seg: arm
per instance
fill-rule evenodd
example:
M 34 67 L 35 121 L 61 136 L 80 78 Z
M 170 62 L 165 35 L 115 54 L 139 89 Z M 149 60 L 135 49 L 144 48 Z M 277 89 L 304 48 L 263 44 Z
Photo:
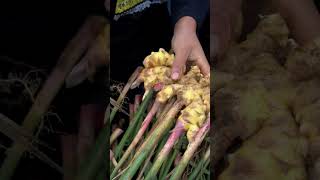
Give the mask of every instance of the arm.
M 180 18 L 181 19 L 183 17 L 188 16 L 193 18 L 197 24 L 197 25 L 199 28 L 202 24 L 206 16 L 209 12 L 210 2 L 209 0 L 172 0 L 170 1 L 171 9 L 172 14 L 171 15 L 173 23 L 176 24 Z

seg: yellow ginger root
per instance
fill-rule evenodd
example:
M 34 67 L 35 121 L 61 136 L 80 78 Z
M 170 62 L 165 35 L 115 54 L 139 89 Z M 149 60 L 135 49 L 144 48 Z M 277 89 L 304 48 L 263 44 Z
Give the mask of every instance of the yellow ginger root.
M 194 86 L 190 85 L 184 86 L 180 89 L 179 89 L 177 94 L 178 96 L 178 98 L 180 98 L 184 101 L 186 105 L 188 105 L 194 101 L 201 100 L 201 97 L 203 93 L 203 88 L 202 90 L 198 83 L 193 85 Z
M 184 85 L 176 84 L 172 84 L 170 85 L 164 86 L 162 90 L 159 92 L 157 94 L 156 100 L 161 103 L 165 103 L 166 102 L 172 97 L 176 94 L 177 94 L 177 91 L 181 89 L 183 86 Z
M 223 92 L 225 93 L 229 92 L 234 94 L 233 97 L 240 96 L 234 100 L 238 101 L 239 105 L 229 99 L 231 107 L 227 107 L 226 104 L 221 104 L 221 99 L 217 99 L 221 109 L 226 108 L 233 114 L 237 121 L 241 123 L 241 137 L 245 142 L 242 146 L 230 159 L 230 164 L 226 170 L 219 176 L 218 180 L 255 179 L 306 179 L 304 165 L 303 161 L 306 153 L 304 138 L 299 138 L 298 129 L 289 110 L 284 108 L 279 108 L 281 103 L 287 103 L 282 99 L 278 100 L 278 96 L 274 96 L 275 92 L 270 94 L 263 88 L 257 85 L 256 87 L 240 88 L 239 92 L 228 90 L 228 87 L 219 91 L 219 94 Z M 252 154 L 256 154 L 254 155 L 260 158 L 253 158 Z M 287 93 L 283 90 L 283 94 Z M 238 87 L 233 85 L 233 88 Z
M 187 132 L 187 137 L 190 143 L 192 141 L 194 136 L 203 124 L 206 118 L 206 114 L 210 111 L 210 94 L 209 83 L 205 80 L 198 82 L 197 80 L 190 78 L 189 81 L 185 81 L 186 79 L 181 80 L 186 84 L 173 84 L 165 86 L 157 95 L 156 101 L 164 103 L 173 96 L 177 95 L 178 99 L 182 100 L 186 106 L 181 112 L 181 114 L 178 119 L 178 121 L 181 121 L 184 127 Z M 205 83 L 208 86 L 204 86 Z
M 308 169 L 309 173 L 309 180 L 315 180 L 319 179 L 320 173 L 320 140 L 320 123 L 319 119 L 320 115 L 320 93 L 319 95 L 320 87 L 320 79 L 314 79 L 312 80 L 301 83 L 297 89 L 297 94 L 295 98 L 295 102 L 293 108 L 296 116 L 296 120 L 300 126 L 299 128 L 300 134 L 307 138 L 309 144 L 308 147 L 308 154 L 310 158 L 309 163 Z
M 306 180 L 307 178 L 306 172 L 304 166 L 302 152 L 298 149 L 305 144 L 300 143 L 299 139 L 291 138 L 284 134 L 279 133 L 274 131 L 268 131 L 270 130 L 266 130 L 262 136 L 265 139 L 255 139 L 249 140 L 234 154 L 230 158 L 230 164 L 228 168 L 219 176 L 218 180 L 239 180 L 237 179 L 250 180 L 252 179 L 257 180 L 264 180 L 275 179 L 290 180 L 297 179 L 302 180 Z
M 210 87 L 208 86 L 209 87 L 205 87 L 203 90 L 202 98 L 203 102 L 206 107 L 206 111 L 209 112 L 210 112 Z
M 268 36 L 278 43 L 279 45 L 284 46 L 286 45 L 288 40 L 289 30 L 284 19 L 278 14 L 272 14 L 262 18 L 262 19 L 252 34 L 264 34 Z
M 219 175 L 218 180 L 255 179 L 267 180 L 272 179 L 282 179 L 286 180 L 297 179 L 303 180 L 312 177 L 305 173 L 310 172 L 316 180 L 320 175 L 320 150 L 320 135 L 319 110 L 320 106 L 319 81 L 314 80 L 303 84 L 297 90 L 295 87 L 296 83 L 289 78 L 289 72 L 294 76 L 300 76 L 299 80 L 311 78 L 318 74 L 316 65 L 320 52 L 316 47 L 317 43 L 307 48 L 290 49 L 291 53 L 287 59 L 286 70 L 280 63 L 278 52 L 288 43 L 288 30 L 282 18 L 277 15 L 271 15 L 263 19 L 255 30 L 248 36 L 246 41 L 232 48 L 217 69 L 235 75 L 229 81 L 216 91 L 214 101 L 216 108 L 216 122 L 227 124 L 218 128 L 227 131 L 219 134 L 232 138 L 225 138 L 226 143 L 218 140 L 224 136 L 217 136 L 214 140 L 222 144 L 223 148 L 219 149 L 220 144 L 216 144 L 213 154 L 220 154 L 215 159 L 221 159 L 222 151 L 226 152 L 226 148 L 231 144 L 235 137 L 239 137 L 244 141 L 240 148 L 229 158 L 229 163 L 225 170 Z M 305 162 L 308 152 L 311 159 L 312 168 L 306 171 Z
M 319 62 L 320 56 L 320 37 L 316 38 L 313 42 L 309 44 L 304 47 L 299 47 L 293 50 L 292 51 L 287 58 L 286 65 L 287 68 L 290 73 L 293 80 L 308 80 L 314 78 L 315 76 L 319 77 L 320 75 L 320 60 Z
M 178 121 L 181 121 L 184 127 L 187 132 L 187 137 L 189 141 L 193 141 L 192 140 L 196 133 L 200 128 L 203 124 L 206 118 L 206 114 L 210 111 L 210 90 L 208 81 L 203 78 L 198 82 L 193 79 L 189 79 L 191 82 L 185 81 L 186 84 L 173 84 L 165 86 L 157 95 L 157 101 L 164 103 L 173 96 L 177 94 L 178 98 L 183 100 L 186 106 L 186 108 L 181 111 L 181 115 L 179 116 Z
M 160 48 L 158 52 L 153 52 L 148 56 L 145 59 L 143 63 L 145 68 L 142 71 L 137 79 L 133 84 L 132 87 L 136 87 L 137 86 L 142 82 L 144 82 L 144 88 L 148 91 L 152 89 L 156 84 L 160 83 L 164 85 L 168 84 L 172 84 L 172 80 L 170 77 L 171 72 L 171 68 L 170 68 L 172 64 L 174 59 L 174 55 L 172 54 L 167 53 L 164 49 Z
M 158 52 L 153 52 L 148 56 L 145 59 L 143 63 L 145 67 L 138 77 L 138 82 L 144 82 L 144 87 L 147 92 L 159 83 L 163 85 L 162 89 L 158 92 L 156 97 L 156 101 L 163 104 L 167 102 L 171 97 L 176 96 L 184 102 L 185 109 L 181 111 L 181 114 L 177 120 L 181 121 L 187 133 L 188 140 L 191 141 L 196 133 L 203 124 L 206 118 L 207 113 L 210 111 L 210 76 L 205 77 L 202 75 L 200 70 L 198 66 L 191 66 L 187 73 L 182 76 L 180 80 L 174 81 L 170 78 L 171 68 L 174 59 L 174 55 L 167 53 L 164 49 L 160 48 Z
M 165 85 L 162 90 L 158 92 L 156 100 L 161 103 L 165 103 L 172 97 L 176 95 L 179 99 L 183 100 L 184 104 L 187 105 L 185 109 L 181 111 L 181 114 L 177 120 L 181 121 L 184 127 L 187 132 L 187 137 L 190 142 L 196 133 L 203 124 L 206 118 L 206 114 L 210 111 L 210 81 L 209 76 L 205 77 L 200 73 L 200 69 L 196 66 L 192 66 L 190 70 L 180 80 L 174 84 Z
M 227 53 L 223 61 L 219 61 L 216 67 L 221 71 L 229 73 L 243 74 L 246 69 L 247 63 L 257 59 L 254 57 L 262 53 L 268 53 L 275 54 L 275 52 L 279 50 L 280 47 L 285 46 L 288 38 L 289 32 L 285 22 L 280 16 L 276 14 L 277 15 L 270 15 L 263 18 L 259 23 L 256 29 L 251 33 L 247 37 L 247 39 L 239 44 L 232 47 L 230 49 Z
M 143 63 L 145 67 L 146 68 L 150 68 L 158 66 L 164 66 L 171 67 L 174 59 L 174 55 L 172 54 L 170 54 L 163 49 L 161 47 L 158 52 L 153 52 L 148 56 L 145 58 Z
M 311 180 L 315 180 L 319 179 L 320 173 L 320 127 L 319 118 L 320 114 L 319 110 L 320 106 L 320 93 L 319 95 L 320 87 L 320 72 L 319 64 L 320 52 L 320 37 L 314 39 L 315 40 L 303 47 L 297 47 L 296 49 L 292 50 L 288 57 L 287 56 L 286 66 L 293 80 L 304 81 L 299 83 L 293 107 L 293 110 L 295 114 L 297 123 L 300 125 L 299 130 L 302 135 L 307 138 L 309 145 L 308 154 L 310 158 L 308 165 L 309 179 Z
M 174 55 L 167 52 L 164 49 L 160 48 L 158 52 L 153 52 L 148 56 L 145 59 L 143 63 L 145 67 L 140 74 L 138 78 L 134 84 L 136 85 L 140 83 L 140 82 L 144 82 L 144 88 L 148 91 L 153 88 L 156 84 L 160 83 L 163 85 L 168 85 L 173 83 L 173 81 L 170 76 L 171 72 L 171 66 L 173 62 L 174 58 Z M 194 83 L 198 83 L 194 80 L 199 80 L 202 76 L 202 75 L 199 68 L 195 66 L 192 66 L 188 73 L 184 75 L 178 83 L 179 84 Z
M 187 132 L 187 137 L 189 141 L 190 142 L 191 142 L 198 131 L 203 124 L 206 119 L 206 105 L 200 100 L 196 101 L 194 101 L 181 111 L 181 115 L 179 116 L 178 121 L 181 121 L 184 127 Z
M 156 67 L 155 67 L 147 69 L 143 69 L 138 78 L 140 80 L 144 82 L 144 86 L 146 90 L 149 90 L 153 88 L 155 84 L 159 83 L 168 84 L 172 83 L 172 81 L 170 77 L 170 72 L 171 72 L 170 68 L 163 66 L 158 66 Z
M 185 101 L 185 105 L 189 104 L 196 99 L 200 99 L 202 94 L 203 94 L 203 87 L 205 86 L 209 86 L 209 80 L 208 76 L 206 81 L 202 76 L 200 72 L 200 69 L 196 66 L 192 66 L 190 70 L 187 74 L 182 77 L 179 81 L 173 84 L 166 85 L 157 95 L 157 100 L 162 103 L 164 103 L 170 98 L 175 95 L 178 95 L 178 97 Z
M 187 105 L 186 108 L 181 111 L 181 114 L 177 120 L 181 121 L 187 133 L 188 140 L 191 141 L 196 133 L 203 124 L 206 118 L 206 114 L 210 111 L 210 91 L 209 87 L 201 88 L 198 84 L 197 88 L 190 86 L 185 86 L 177 84 L 175 84 L 164 87 L 164 89 L 158 93 L 157 100 L 160 102 L 165 102 L 174 95 L 178 93 L 178 98 L 181 98 L 185 103 Z

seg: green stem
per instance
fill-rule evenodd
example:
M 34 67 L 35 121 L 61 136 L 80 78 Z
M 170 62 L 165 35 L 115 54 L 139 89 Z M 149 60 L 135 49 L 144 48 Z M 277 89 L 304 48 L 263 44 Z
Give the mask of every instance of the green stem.
M 150 153 L 147 159 L 147 161 L 146 159 L 142 168 L 139 173 L 137 180 L 141 180 L 143 175 L 144 175 L 146 170 L 148 169 L 148 165 L 151 164 L 150 160 L 154 154 L 154 152 L 156 148 L 156 147 L 155 145 L 152 151 L 152 153 Z
M 178 143 L 174 149 L 174 151 L 170 156 L 170 157 L 164 164 L 161 168 L 159 177 L 161 177 L 158 179 L 162 180 L 166 180 L 165 179 L 169 172 L 172 165 L 173 164 L 176 157 L 179 152 L 183 141 L 181 137 L 179 141 L 178 142 Z
M 130 77 L 127 83 L 123 89 L 120 95 L 117 100 L 116 104 L 119 105 L 119 106 L 114 106 L 110 115 L 110 122 L 112 122 L 116 114 L 119 109 L 120 108 L 118 107 L 122 104 L 123 100 L 124 99 L 132 84 L 138 76 L 140 73 L 142 69 L 142 67 L 138 67 L 135 71 Z
M 184 131 L 184 129 L 183 124 L 179 121 L 178 120 L 174 129 L 173 129 L 171 134 L 162 150 L 161 151 L 158 155 L 156 159 L 156 160 L 152 166 L 151 170 L 149 171 L 147 177 L 146 175 L 146 180 L 150 180 L 155 178 L 163 163 L 168 158 L 169 154 L 171 151 L 176 142 L 177 142 Z
M 149 136 L 136 153 L 136 154 L 132 162 L 126 172 L 122 175 L 120 179 L 123 180 L 131 180 L 136 173 L 139 168 L 144 160 L 146 159 L 148 155 L 152 150 L 153 148 L 159 141 L 163 136 L 167 129 L 168 130 L 173 125 L 174 119 L 175 117 L 183 106 L 184 105 L 182 101 L 177 101 L 174 106 L 170 109 L 168 113 L 158 127 L 154 129 L 153 133 Z
M 209 176 L 210 176 L 210 170 L 208 170 L 208 167 L 210 163 L 210 159 L 207 159 L 204 164 L 203 169 L 202 168 L 199 175 L 202 176 L 204 173 L 205 177 L 206 175 Z
M 151 100 L 153 95 L 153 91 L 150 91 L 139 107 L 136 114 L 135 115 L 133 120 L 132 121 L 132 122 L 126 131 L 126 132 L 120 142 L 116 148 L 115 157 L 117 160 L 120 156 L 122 151 L 125 144 L 128 140 L 129 136 L 131 136 L 131 135 L 134 130 L 137 125 L 138 127 L 139 119 L 143 119 L 142 115 L 146 110 L 147 106 Z M 115 177 L 116 174 L 122 165 L 125 161 L 127 157 L 123 157 L 122 157 L 118 163 L 118 164 L 112 172 L 111 176 L 111 179 Z M 127 154 L 125 155 L 127 156 Z
M 181 160 L 178 165 L 174 170 L 174 172 L 172 176 L 171 175 L 170 180 L 177 180 L 181 179 L 181 177 L 185 169 L 189 163 L 194 154 L 198 148 L 201 144 L 203 140 L 207 134 L 210 128 L 210 117 L 205 124 L 201 128 L 198 132 L 196 136 L 194 141 L 190 143 L 189 144 Z
M 200 171 L 208 165 L 207 162 L 210 162 L 208 161 L 210 154 L 210 147 L 208 147 L 202 159 L 198 163 L 196 167 L 192 172 L 193 173 L 189 176 L 188 180 L 196 180 L 197 177 L 201 177 L 203 171 Z
M 164 146 L 167 140 L 170 135 L 169 133 L 165 133 L 164 139 L 163 137 L 157 149 L 155 154 L 158 155 L 159 154 L 161 150 Z

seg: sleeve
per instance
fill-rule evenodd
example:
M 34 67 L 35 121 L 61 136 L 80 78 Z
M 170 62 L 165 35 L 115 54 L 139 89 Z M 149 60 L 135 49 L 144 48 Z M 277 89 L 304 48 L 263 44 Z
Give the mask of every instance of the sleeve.
M 193 17 L 196 21 L 197 22 L 197 26 L 200 27 L 205 19 L 207 14 L 209 13 L 210 0 L 169 0 L 168 4 L 169 6 L 169 12 L 170 12 L 173 24 L 175 24 L 181 17 L 185 16 L 189 16 Z

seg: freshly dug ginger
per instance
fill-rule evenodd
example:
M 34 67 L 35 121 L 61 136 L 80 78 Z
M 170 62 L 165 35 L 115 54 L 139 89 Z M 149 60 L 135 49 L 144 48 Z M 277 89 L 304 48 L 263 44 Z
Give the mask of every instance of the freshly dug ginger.
M 307 141 L 306 136 L 301 136 L 301 128 L 303 125 L 303 119 L 308 119 L 302 115 L 315 118 L 318 115 L 315 107 L 304 110 L 309 113 L 302 113 L 302 111 L 297 125 L 296 119 L 298 117 L 298 110 L 302 110 L 310 102 L 296 97 L 302 96 L 303 88 L 299 92 L 295 87 L 297 82 L 293 82 L 290 78 L 290 73 L 279 62 L 277 52 L 286 46 L 288 42 L 288 29 L 282 18 L 278 15 L 272 15 L 264 17 L 255 30 L 247 36 L 247 40 L 231 48 L 224 59 L 217 65 L 217 70 L 234 76 L 215 92 L 214 97 L 215 113 L 218 126 L 214 135 L 214 141 L 221 143 L 221 147 L 218 143 L 213 149 L 213 154 L 223 155 L 221 151 L 226 151 L 236 137 L 240 137 L 244 142 L 241 147 L 232 154 L 229 159 L 229 164 L 218 178 L 219 180 L 248 179 L 258 180 L 281 179 L 297 179 L 302 180 L 307 179 L 307 169 L 305 166 L 305 160 L 308 155 L 312 154 L 306 147 L 310 146 L 310 140 Z M 315 134 L 319 132 L 311 129 L 306 131 Z M 213 160 L 217 161 L 221 157 L 215 156 Z M 316 143 L 311 143 L 320 145 L 320 140 Z M 320 154 L 314 156 L 320 158 Z M 304 121 L 309 123 L 312 120 Z M 310 97 L 308 100 L 315 99 Z M 223 139 L 226 143 L 219 139 Z
M 168 100 L 174 96 L 177 96 L 178 99 L 183 101 L 185 108 L 181 111 L 181 115 L 179 116 L 178 121 L 181 121 L 184 127 L 187 132 L 187 137 L 189 141 L 192 141 L 193 137 L 203 124 L 206 119 L 206 117 L 210 110 L 210 77 L 208 76 L 205 77 L 200 71 L 199 66 L 191 66 L 187 73 L 182 76 L 178 81 L 173 81 L 170 76 L 171 71 L 171 67 L 174 60 L 174 55 L 167 52 L 164 49 L 160 48 L 158 52 L 152 52 L 150 55 L 146 57 L 143 63 L 145 68 L 142 71 L 136 81 L 134 86 L 144 81 L 144 87 L 147 92 L 154 88 L 155 86 L 160 85 L 161 88 L 156 97 L 156 102 L 158 103 L 165 104 Z
M 219 176 L 218 180 L 234 180 L 238 179 L 251 180 L 265 180 L 276 179 L 291 180 L 296 179 L 302 180 L 307 179 L 306 173 L 303 161 L 304 160 L 299 152 L 296 147 L 299 146 L 299 141 L 292 138 L 291 139 L 286 135 L 275 132 L 270 129 L 266 129 L 266 130 L 259 132 L 257 136 L 263 137 L 264 139 L 257 138 L 246 141 L 241 148 L 232 155 L 230 155 L 230 164 L 228 168 Z
M 143 63 L 145 68 L 150 68 L 158 66 L 164 66 L 171 67 L 173 63 L 174 59 L 174 55 L 167 52 L 162 48 L 160 48 L 158 52 L 153 52 L 144 59 Z
M 234 106 L 227 106 L 229 111 L 233 109 L 231 118 L 236 122 L 234 126 L 239 129 L 235 131 L 245 142 L 240 149 L 236 151 L 229 160 L 229 165 L 225 171 L 219 176 L 218 180 L 228 180 L 241 178 L 242 179 L 267 179 L 271 178 L 276 179 L 306 179 L 305 173 L 304 160 L 306 156 L 305 142 L 303 138 L 299 137 L 298 129 L 290 112 L 276 103 L 286 102 L 281 100 L 277 101 L 276 96 L 271 96 L 264 90 L 253 90 L 248 89 L 245 93 L 238 92 L 240 97 L 238 98 L 239 104 Z M 222 101 L 219 98 L 217 105 L 224 106 L 220 108 L 226 108 L 225 104 L 218 104 Z M 236 126 L 237 123 L 241 125 Z M 226 97 L 231 97 L 227 95 Z
M 319 37 L 305 47 L 298 47 L 291 51 L 291 52 L 287 58 L 285 66 L 287 66 L 286 67 L 290 73 L 292 79 L 300 81 L 305 80 L 309 80 L 315 77 L 320 77 L 320 37 Z
M 207 112 L 210 112 L 210 96 L 209 81 L 209 77 L 203 77 L 200 72 L 200 69 L 196 66 L 192 66 L 190 71 L 184 76 L 175 84 L 167 85 L 157 94 L 156 100 L 162 103 L 164 103 L 170 98 L 177 95 L 177 98 L 183 101 L 186 107 L 185 109 L 181 111 L 181 115 L 179 116 L 178 121 L 181 121 L 184 127 L 187 132 L 187 137 L 190 142 L 196 133 L 203 124 L 206 119 Z
M 320 79 L 315 79 L 311 80 L 300 83 L 297 90 L 296 100 L 294 104 L 294 111 L 296 116 L 296 120 L 300 125 L 299 130 L 301 134 L 308 140 L 308 154 L 309 160 L 308 162 L 309 166 L 308 168 L 310 180 L 317 180 L 320 175 L 320 142 L 320 120 L 319 122 L 320 112 L 319 110 L 320 106 L 320 97 L 319 93 L 320 89 Z
M 210 111 L 210 100 L 209 77 L 204 77 L 201 73 L 199 67 L 195 66 L 192 66 L 189 71 L 176 82 L 172 84 L 168 84 L 163 87 L 157 94 L 156 101 L 163 104 L 167 102 L 171 97 L 175 96 L 183 101 L 186 107 L 185 109 L 181 111 L 181 115 L 179 116 L 178 121 L 181 121 L 187 133 L 188 140 L 191 141 L 196 133 L 203 124 L 206 118 L 207 113 Z M 162 82 L 158 81 L 153 84 L 160 83 Z M 146 90 L 148 88 L 145 86 Z
M 265 53 L 275 54 L 280 47 L 285 46 L 285 40 L 288 40 L 289 32 L 285 22 L 281 16 L 276 14 L 264 17 L 259 23 L 256 29 L 251 33 L 247 36 L 246 40 L 230 48 L 223 60 L 219 61 L 216 67 L 220 71 L 235 74 L 243 74 L 247 64 L 251 62 L 256 59 L 255 56 Z
M 145 58 L 143 63 L 145 68 L 142 71 L 137 79 L 133 84 L 132 87 L 136 87 L 137 86 L 142 82 L 144 82 L 144 87 L 146 91 L 150 91 L 155 85 L 159 83 L 164 85 L 166 84 L 170 84 L 172 83 L 172 79 L 170 77 L 171 72 L 171 68 L 170 68 L 172 64 L 174 59 L 174 55 L 167 52 L 164 49 L 160 48 L 158 52 L 153 52 L 148 56 Z

